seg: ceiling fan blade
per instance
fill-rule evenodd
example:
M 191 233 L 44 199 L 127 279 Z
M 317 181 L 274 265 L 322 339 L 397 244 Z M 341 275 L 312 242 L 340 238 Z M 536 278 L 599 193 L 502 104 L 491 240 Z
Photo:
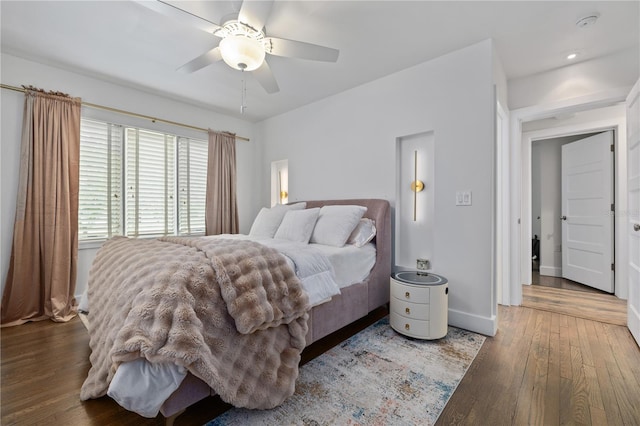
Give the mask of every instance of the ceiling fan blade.
M 309 43 L 273 37 L 266 37 L 267 42 L 266 52 L 278 56 L 291 57 L 310 60 L 333 62 L 337 61 L 339 54 L 339 50 Z
M 222 27 L 219 25 L 198 16 L 177 7 L 166 1 L 155 0 L 151 1 L 147 0 L 133 0 L 137 3 L 147 8 L 169 17 L 173 18 L 187 25 L 198 28 L 209 33 L 213 33 Z
M 240 9 L 238 20 L 243 23 L 247 24 L 258 31 L 262 30 L 270 14 L 273 3 L 273 0 L 265 0 L 267 1 L 259 0 L 258 1 L 252 0 L 244 0 Z
M 278 92 L 279 88 L 274 76 L 266 60 L 265 60 L 260 67 L 253 71 L 252 72 L 255 77 L 264 89 L 270 94 Z
M 178 71 L 187 73 L 191 73 L 196 71 L 209 65 L 222 59 L 221 53 L 219 47 L 216 47 L 201 55 L 187 63 L 178 68 Z

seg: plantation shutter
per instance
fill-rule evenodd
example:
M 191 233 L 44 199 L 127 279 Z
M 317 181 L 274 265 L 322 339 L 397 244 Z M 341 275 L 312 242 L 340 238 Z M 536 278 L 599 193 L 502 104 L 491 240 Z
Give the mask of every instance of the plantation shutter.
M 205 231 L 205 212 L 207 161 L 208 148 L 205 140 L 191 139 L 157 132 L 90 120 L 82 118 L 81 123 L 79 217 L 79 241 L 102 241 L 116 235 L 124 235 L 132 237 L 152 237 L 164 235 L 202 235 Z
M 122 126 L 82 119 L 80 133 L 81 142 L 80 157 L 79 214 L 78 220 L 80 240 L 106 239 L 112 236 L 121 234 L 122 225 L 121 221 L 122 197 Z
M 185 138 L 178 138 L 179 201 L 179 234 L 204 234 L 205 230 L 205 210 L 206 188 L 207 158 L 207 153 L 208 149 L 207 142 L 203 140 L 196 140 Z
M 175 136 L 138 129 L 126 128 L 126 220 L 127 226 L 126 235 L 133 237 L 166 235 L 175 233 Z

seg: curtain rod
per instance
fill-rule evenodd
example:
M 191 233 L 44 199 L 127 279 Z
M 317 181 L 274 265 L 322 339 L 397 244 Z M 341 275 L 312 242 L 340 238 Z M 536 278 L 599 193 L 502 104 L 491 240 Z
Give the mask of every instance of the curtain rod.
M 109 111 L 144 119 L 147 119 L 153 122 L 161 122 L 204 132 L 208 132 L 208 129 L 202 128 L 168 120 L 131 112 L 114 108 L 91 103 L 85 102 L 83 100 L 82 105 L 87 107 Z M 1 88 L 24 93 L 25 89 L 0 83 Z M 236 135 L 235 138 L 239 140 L 250 141 L 250 139 L 248 138 Z

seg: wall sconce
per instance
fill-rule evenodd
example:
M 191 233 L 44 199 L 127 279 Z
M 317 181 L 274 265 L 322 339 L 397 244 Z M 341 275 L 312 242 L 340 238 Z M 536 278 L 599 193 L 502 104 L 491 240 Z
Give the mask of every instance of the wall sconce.
M 413 221 L 416 221 L 417 213 L 417 193 L 423 191 L 424 187 L 424 183 L 417 178 L 417 149 L 414 153 L 414 181 L 412 181 L 410 186 L 413 193 Z
M 270 198 L 271 206 L 274 206 L 278 204 L 287 204 L 289 195 L 288 190 L 288 175 L 289 177 L 288 163 L 287 159 L 271 161 L 270 184 Z
M 288 198 L 288 192 L 283 188 L 282 183 L 282 172 L 278 170 L 278 184 L 279 192 L 280 204 L 285 204 Z

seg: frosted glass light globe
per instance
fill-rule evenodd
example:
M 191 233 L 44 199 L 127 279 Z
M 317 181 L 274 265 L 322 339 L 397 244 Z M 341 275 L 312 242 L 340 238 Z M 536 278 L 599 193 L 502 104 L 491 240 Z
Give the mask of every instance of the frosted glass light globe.
M 232 35 L 222 39 L 219 45 L 222 57 L 225 63 L 234 68 L 240 70 L 251 71 L 257 69 L 263 63 L 265 56 L 265 51 L 262 43 L 255 39 L 247 37 L 243 35 Z

